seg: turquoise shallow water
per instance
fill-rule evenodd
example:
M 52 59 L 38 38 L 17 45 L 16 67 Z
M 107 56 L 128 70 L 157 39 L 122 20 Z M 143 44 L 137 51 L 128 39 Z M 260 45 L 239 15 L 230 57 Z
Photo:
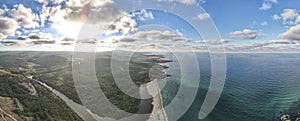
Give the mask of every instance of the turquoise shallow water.
M 296 107 L 300 99 L 300 54 L 227 54 L 227 74 L 225 86 L 221 97 L 215 108 L 208 117 L 202 121 L 251 121 L 255 120 L 262 121 L 270 121 L 277 120 L 274 118 L 278 117 L 280 112 L 284 112 L 289 113 L 289 109 Z M 210 60 L 208 54 L 199 54 L 197 56 L 201 73 L 201 79 L 199 79 L 200 83 L 195 101 L 189 109 L 180 119 L 182 121 L 198 121 L 198 114 L 201 106 L 206 94 L 210 79 Z M 180 80 L 180 69 L 176 61 L 173 63 L 167 63 L 171 67 L 166 71 L 172 75 L 172 76 L 168 78 L 166 85 L 162 91 L 163 100 L 164 106 L 167 106 L 172 100 L 178 89 L 179 85 L 188 87 L 189 88 L 197 88 L 197 86 L 192 86 Z

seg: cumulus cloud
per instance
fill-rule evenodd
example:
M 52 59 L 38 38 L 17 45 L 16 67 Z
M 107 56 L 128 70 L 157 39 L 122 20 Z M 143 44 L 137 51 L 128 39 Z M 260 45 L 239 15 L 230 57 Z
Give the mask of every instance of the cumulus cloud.
M 9 18 L 5 17 L 0 17 L 0 32 L 4 35 L 2 36 L 7 35 L 14 35 L 16 31 L 18 28 L 18 24 L 16 20 L 14 19 Z
M 201 13 L 196 17 L 200 20 L 204 20 L 210 18 L 210 15 L 207 13 Z
M 294 21 L 298 15 L 299 15 L 295 9 L 284 9 L 282 13 L 281 12 L 281 17 L 285 25 L 286 24 L 294 24 Z
M 296 9 L 292 9 L 286 8 L 288 9 L 285 9 L 281 12 L 283 13 L 278 14 L 274 14 L 273 17 L 273 19 L 277 21 L 280 20 L 282 21 L 284 25 L 290 26 L 291 25 L 295 25 L 299 23 L 300 23 L 300 16 L 297 10 Z
M 105 42 L 110 42 L 112 43 L 108 43 L 113 46 L 117 45 L 118 47 L 125 48 L 136 48 L 138 43 L 143 43 L 145 44 L 154 43 L 162 45 L 167 44 L 172 44 L 170 45 L 179 44 L 184 45 L 192 41 L 182 36 L 182 34 L 178 32 L 172 32 L 168 30 L 162 31 L 164 30 L 144 30 L 142 31 L 138 31 L 134 33 L 129 34 L 120 36 L 116 36 L 108 38 L 105 40 L 102 41 Z
M 31 8 L 27 8 L 22 4 L 15 4 L 12 9 L 7 8 L 5 5 L 3 10 L 2 8 L 0 11 L 0 16 L 3 16 L 1 17 L 0 18 L 0 31 L 2 34 L 2 38 L 4 38 L 8 36 L 12 36 L 16 34 L 19 35 L 21 34 L 20 30 L 17 29 L 23 29 L 21 30 L 26 31 L 26 29 L 33 29 L 39 27 L 38 19 L 38 15 L 32 12 Z M 4 16 L 6 17 L 3 17 Z
M 267 10 L 271 9 L 273 4 L 277 4 L 279 2 L 276 0 L 264 0 L 262 6 L 258 9 L 263 10 Z
M 36 15 L 32 12 L 31 8 L 26 8 L 24 5 L 20 4 L 19 5 L 15 5 L 16 8 L 13 9 L 9 11 L 9 14 L 17 21 L 19 21 L 20 26 L 24 27 L 25 28 L 34 28 L 39 27 L 39 24 L 36 22 L 37 18 L 36 20 Z
M 260 10 L 268 10 L 272 8 L 272 4 L 267 2 L 265 4 L 264 2 L 260 8 Z
M 262 34 L 253 30 L 247 29 L 243 29 L 245 30 L 236 31 L 229 33 L 229 36 L 234 39 L 240 39 L 244 40 L 249 39 L 258 39 L 262 37 Z
M 287 31 L 279 35 L 280 39 L 281 38 L 292 40 L 300 40 L 300 25 L 296 25 L 291 27 L 287 30 Z
M 141 20 L 144 21 L 148 19 L 150 20 L 155 18 L 154 17 L 152 13 L 144 9 L 142 9 L 142 10 L 137 12 L 133 12 L 132 16 L 133 15 L 135 17 L 136 17 Z
M 51 7 L 44 7 L 43 10 L 49 13 L 50 21 L 51 21 L 58 24 L 63 22 L 66 21 L 75 22 L 79 22 L 83 23 L 88 18 L 88 22 L 97 23 L 110 23 L 117 19 L 117 18 L 122 16 L 126 14 L 125 13 L 121 11 L 114 6 L 112 1 L 108 0 L 68 0 L 66 4 L 68 4 L 64 8 L 60 5 L 55 6 Z
M 277 21 L 281 19 L 281 17 L 279 15 L 275 14 L 272 16 L 273 19 Z
M 81 29 L 83 25 L 94 27 L 97 25 L 98 30 L 103 30 L 108 27 L 109 31 L 121 31 L 125 33 L 137 24 L 134 21 L 129 15 L 129 14 L 125 12 L 118 9 L 111 0 L 66 0 L 66 6 L 59 5 L 53 6 L 48 6 L 45 3 L 42 9 L 43 13 L 39 18 L 41 18 L 42 23 L 46 23 L 44 22 L 48 20 L 53 24 L 51 26 L 56 29 L 60 33 L 66 36 L 76 38 Z M 71 30 L 67 29 L 71 27 Z
M 1 9 L 0 10 L 0 16 L 4 14 L 5 12 L 5 10 Z
M 120 17 L 117 21 L 116 21 L 107 27 L 107 29 L 105 33 L 106 34 L 108 35 L 109 34 L 117 33 L 128 34 L 129 32 L 134 30 L 137 25 L 136 21 L 133 18 L 132 20 L 132 15 L 127 15 L 125 16 Z
M 184 38 L 180 35 L 180 34 L 169 31 L 161 31 L 153 30 L 151 31 L 139 31 L 131 35 L 126 36 L 125 38 L 130 38 L 131 40 L 148 41 L 157 41 L 166 42 L 170 41 L 179 42 L 184 42 L 188 40 Z
M 299 15 L 296 20 L 296 23 L 300 23 L 300 15 Z
M 227 40 L 200 40 L 198 41 L 194 41 L 197 43 L 203 44 L 216 45 L 221 45 L 229 43 L 229 41 Z
M 0 35 L 0 39 L 3 39 L 7 37 L 7 35 L 2 34 L 1 32 Z
M 283 20 L 285 20 L 294 19 L 298 14 L 295 9 L 285 9 L 284 9 L 282 14 L 281 12 L 281 16 Z
M 120 32 L 124 34 L 128 33 L 135 28 L 137 24 L 133 18 L 130 14 L 120 10 L 115 6 L 112 0 L 52 0 L 35 0 L 43 4 L 40 12 L 34 13 L 31 8 L 27 8 L 22 4 L 13 5 L 15 6 L 11 9 L 6 8 L 8 7 L 2 7 L 5 9 L 0 9 L 0 16 L 4 14 L 8 17 L 0 17 L 0 28 L 1 38 L 4 38 L 9 35 L 14 35 L 16 32 L 16 30 L 23 31 L 23 33 L 27 33 L 24 31 L 32 30 L 39 27 L 45 27 L 46 23 L 50 25 L 51 29 L 55 29 L 59 33 L 65 36 L 76 38 L 81 29 L 83 24 L 96 28 L 100 30 L 105 30 L 107 27 L 109 32 Z M 143 10 L 140 15 L 141 19 L 152 19 L 155 17 L 149 12 Z M 22 40 L 26 39 L 30 39 L 29 37 L 23 38 L 21 37 Z

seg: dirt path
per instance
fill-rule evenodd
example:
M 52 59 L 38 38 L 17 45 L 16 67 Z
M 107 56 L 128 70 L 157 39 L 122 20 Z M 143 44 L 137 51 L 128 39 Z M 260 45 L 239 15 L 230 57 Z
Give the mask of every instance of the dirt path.
M 14 121 L 16 121 L 18 120 L 11 115 L 7 113 L 3 110 L 2 111 L 2 107 L 1 109 L 0 107 L 1 117 L 4 121 L 9 121 L 11 120 L 7 120 L 6 117 L 8 117 Z

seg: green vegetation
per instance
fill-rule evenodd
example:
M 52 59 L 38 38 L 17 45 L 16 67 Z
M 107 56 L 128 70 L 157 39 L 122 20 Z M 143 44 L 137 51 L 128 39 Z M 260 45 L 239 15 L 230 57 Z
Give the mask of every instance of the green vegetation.
M 0 76 L 11 75 L 12 75 L 10 72 L 3 70 L 0 69 Z
M 67 121 L 71 120 L 74 121 L 78 121 L 82 120 L 79 116 L 70 109 L 60 98 L 55 95 L 49 90 L 47 89 L 35 82 L 32 82 L 34 86 L 37 91 L 37 96 L 30 95 L 28 89 L 21 85 L 20 86 L 20 82 L 24 82 L 27 81 L 25 77 L 21 75 L 12 75 L 10 71 L 9 73 L 7 70 L 1 70 L 0 73 L 4 74 L 0 76 L 0 96 L 3 97 L 8 97 L 16 99 L 24 106 L 22 110 L 21 109 L 17 109 L 13 110 L 13 112 L 21 116 L 31 117 L 36 121 Z
M 58 120 L 57 117 L 61 120 L 72 119 L 79 119 L 79 117 L 72 112 L 68 107 L 59 107 L 63 102 L 57 97 L 47 90 L 42 87 L 37 83 L 33 83 L 38 93 L 39 97 L 31 96 L 25 88 L 17 84 L 17 82 L 27 81 L 23 78 L 31 75 L 35 78 L 45 83 L 51 87 L 59 91 L 78 104 L 82 104 L 77 94 L 74 84 L 72 74 L 72 60 L 71 62 L 72 53 L 62 52 L 14 52 L 10 53 L 0 53 L 0 67 L 7 68 L 12 74 L 21 75 L 17 78 L 13 78 L 13 80 L 21 80 L 14 83 L 10 82 L 5 76 L 1 81 L 4 81 L 0 91 L 2 96 L 16 97 L 27 107 L 24 112 L 16 111 L 22 115 L 31 116 L 38 120 Z M 95 62 L 97 78 L 100 86 L 108 99 L 117 107 L 125 111 L 133 113 L 137 112 L 141 101 L 140 99 L 133 98 L 127 95 L 120 90 L 115 83 L 111 71 L 111 53 L 97 53 L 96 56 L 96 64 Z M 139 86 L 144 83 L 151 81 L 148 76 L 148 72 L 153 65 L 158 62 L 162 62 L 161 56 L 155 56 L 151 58 L 139 53 L 132 57 L 129 66 L 129 72 L 134 83 Z M 13 59 L 17 60 L 14 62 L 10 62 L 6 59 Z M 10 74 L 5 71 L 0 71 L 0 75 L 2 73 Z M 61 113 L 66 116 L 62 118 Z M 13 65 L 18 62 L 17 66 Z M 68 115 L 64 112 L 70 113 Z M 121 59 L 116 61 L 122 61 Z

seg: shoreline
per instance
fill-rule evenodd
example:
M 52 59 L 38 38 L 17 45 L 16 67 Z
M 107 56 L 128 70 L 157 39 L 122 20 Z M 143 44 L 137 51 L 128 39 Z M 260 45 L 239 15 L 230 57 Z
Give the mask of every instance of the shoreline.
M 148 120 L 146 121 L 168 121 L 166 113 L 163 107 L 162 98 L 161 93 L 160 95 L 160 90 L 157 84 L 157 80 L 155 80 L 147 84 L 147 88 L 148 92 L 153 98 L 152 102 L 153 108 L 153 109 L 150 115 Z

